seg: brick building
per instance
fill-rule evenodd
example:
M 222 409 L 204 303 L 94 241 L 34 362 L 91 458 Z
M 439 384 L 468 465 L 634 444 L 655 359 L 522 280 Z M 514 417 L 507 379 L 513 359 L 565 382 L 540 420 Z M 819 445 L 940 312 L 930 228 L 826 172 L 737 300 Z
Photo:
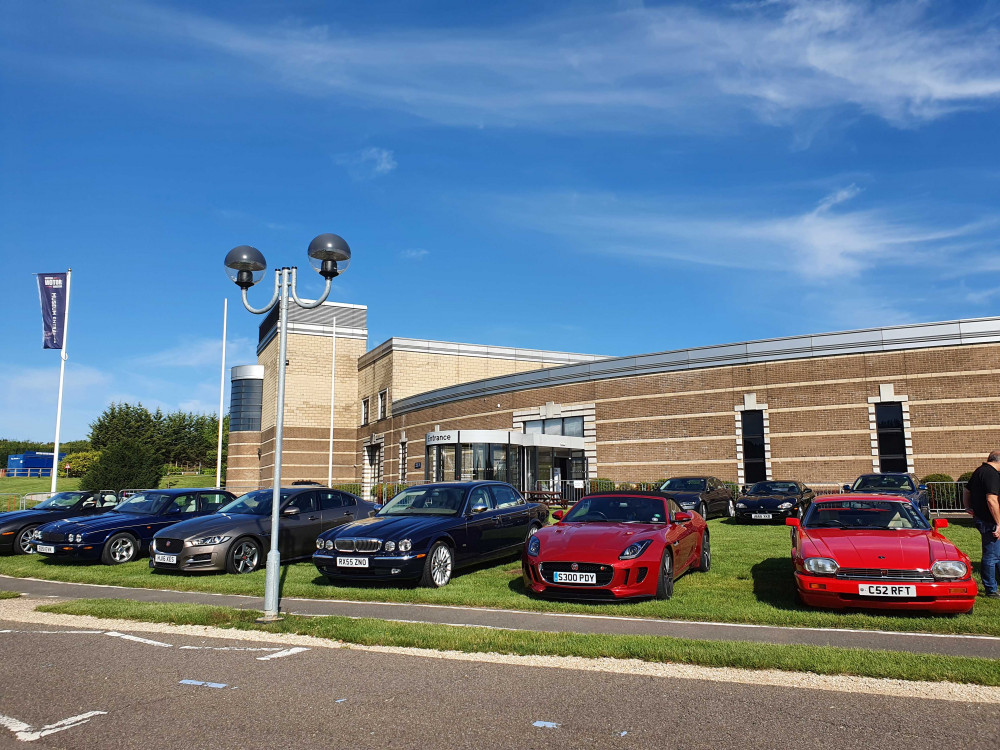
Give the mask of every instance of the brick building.
M 990 449 L 1000 446 L 1000 318 L 913 325 L 756 341 L 619 358 L 394 338 L 367 352 L 366 308 L 330 303 L 311 311 L 293 309 L 289 324 L 283 477 L 286 484 L 297 479 L 371 484 L 387 481 L 503 476 L 525 488 L 554 478 L 566 481 L 600 477 L 623 481 L 649 481 L 686 474 L 710 474 L 739 484 L 763 478 L 796 479 L 819 485 L 841 483 L 875 469 L 958 475 L 976 466 Z M 260 429 L 231 430 L 227 486 L 237 490 L 267 485 L 272 476 L 277 343 L 275 317 L 261 324 L 257 367 L 234 368 L 233 424 Z M 259 409 L 259 423 L 242 417 L 248 380 L 261 395 L 259 407 L 247 400 L 250 417 Z M 335 349 L 336 361 L 331 432 L 331 365 Z

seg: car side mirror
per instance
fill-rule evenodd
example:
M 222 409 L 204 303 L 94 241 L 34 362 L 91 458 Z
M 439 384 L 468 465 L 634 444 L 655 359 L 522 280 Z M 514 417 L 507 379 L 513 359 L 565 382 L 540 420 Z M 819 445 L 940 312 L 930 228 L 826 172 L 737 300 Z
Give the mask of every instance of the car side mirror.
M 473 504 L 470 509 L 470 513 L 474 515 L 484 512 L 488 510 L 488 506 L 485 500 L 480 499 Z
M 560 510 L 557 510 L 551 513 L 552 517 L 556 519 L 561 521 L 564 517 L 564 511 Z
M 293 517 L 298 516 L 301 512 L 299 508 L 294 506 L 292 507 L 288 507 L 282 510 L 281 515 L 287 517 Z
M 949 524 L 947 520 L 943 518 L 935 518 L 932 522 L 932 527 L 935 529 L 947 528 Z
M 790 518 L 785 518 L 785 524 L 790 527 L 799 528 L 801 524 L 799 518 Z
M 375 517 L 377 514 L 377 510 L 370 510 L 368 514 L 368 517 Z
M 374 506 L 374 512 L 377 512 L 376 513 L 381 510 L 384 506 L 383 504 L 379 503 L 375 503 Z
M 682 523 L 690 522 L 693 518 L 693 513 L 686 511 L 679 511 L 674 514 L 674 518 L 675 522 Z
M 927 490 L 928 488 L 926 484 L 922 484 L 918 486 L 919 491 L 920 490 Z
M 845 483 L 842 487 L 842 491 L 845 492 L 849 492 L 850 490 L 850 485 L 846 484 Z

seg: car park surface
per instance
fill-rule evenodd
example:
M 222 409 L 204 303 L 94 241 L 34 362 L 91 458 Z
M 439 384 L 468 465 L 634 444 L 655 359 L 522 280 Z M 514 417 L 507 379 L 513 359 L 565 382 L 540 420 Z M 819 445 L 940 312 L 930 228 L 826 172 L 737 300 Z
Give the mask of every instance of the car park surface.
M 270 546 L 272 489 L 262 489 L 245 494 L 210 516 L 187 520 L 156 533 L 153 540 L 150 568 L 187 572 L 204 571 L 226 571 L 230 573 L 249 573 L 261 566 Z M 283 561 L 307 558 L 312 554 L 316 537 L 322 532 L 369 515 L 377 506 L 350 493 L 333 489 L 304 486 L 280 489 L 279 548 Z
M 800 482 L 790 481 L 765 481 L 756 483 L 741 495 L 735 506 L 735 519 L 740 522 L 782 520 L 789 517 L 797 517 L 802 513 L 816 495 L 813 491 Z
M 947 525 L 947 521 L 936 519 L 932 527 L 905 497 L 849 494 L 816 498 L 803 519 L 790 518 L 785 522 L 792 527 L 794 577 L 799 597 L 806 605 L 836 609 L 857 608 L 874 609 L 921 610 L 945 613 L 962 613 L 972 611 L 977 591 L 969 558 L 937 530 Z
M 684 510 L 667 494 L 623 491 L 586 495 L 563 516 L 559 512 L 556 525 L 539 530 L 526 544 L 522 559 L 523 581 L 531 593 L 552 597 L 614 600 L 641 597 L 671 598 L 675 579 L 692 569 L 707 571 L 711 563 L 710 537 L 705 521 L 698 515 Z
M 212 513 L 235 497 L 230 492 L 215 489 L 174 488 L 170 489 L 144 491 L 131 496 L 106 513 L 94 518 L 76 518 L 59 521 L 39 527 L 33 534 L 32 545 L 39 554 L 49 557 L 71 560 L 99 560 L 108 566 L 133 561 L 147 551 L 154 534 L 161 529 L 187 519 Z
M 733 517 L 735 513 L 735 505 L 732 489 L 721 480 L 712 476 L 677 477 L 666 480 L 659 489 L 672 497 L 683 510 L 696 512 L 706 520 L 715 517 Z
M 81 516 L 87 517 L 106 512 L 116 506 L 118 499 L 114 493 L 107 492 L 69 491 L 58 493 L 29 509 L 0 513 L 0 554 L 34 554 L 34 549 L 30 542 L 34 531 L 40 526 L 60 520 Z
M 313 561 L 322 574 L 335 581 L 418 580 L 425 586 L 442 587 L 450 581 L 455 569 L 517 554 L 528 536 L 546 522 L 548 509 L 539 503 L 527 503 L 512 485 L 499 482 L 468 482 L 421 485 L 405 489 L 389 501 L 374 517 L 351 523 L 321 535 L 317 540 Z

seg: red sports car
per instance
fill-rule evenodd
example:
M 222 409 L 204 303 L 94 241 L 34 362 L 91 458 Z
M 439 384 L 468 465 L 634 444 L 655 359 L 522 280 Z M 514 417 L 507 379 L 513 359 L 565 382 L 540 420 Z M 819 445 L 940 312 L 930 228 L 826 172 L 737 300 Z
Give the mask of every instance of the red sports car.
M 676 578 L 692 569 L 708 571 L 711 561 L 709 534 L 706 523 L 700 515 L 682 510 L 673 499 L 661 493 L 624 491 L 586 495 L 566 513 L 556 512 L 557 524 L 539 530 L 526 542 L 522 560 L 523 577 L 527 588 L 537 594 L 555 597 L 617 600 L 638 597 L 671 598 Z
M 920 610 L 948 613 L 963 613 L 972 610 L 977 591 L 969 558 L 937 530 L 948 525 L 945 519 L 935 519 L 931 526 L 907 498 L 884 495 L 850 495 L 816 497 L 803 519 L 789 518 L 785 523 L 792 527 L 794 575 L 801 600 L 811 606 L 842 609 L 848 608 Z

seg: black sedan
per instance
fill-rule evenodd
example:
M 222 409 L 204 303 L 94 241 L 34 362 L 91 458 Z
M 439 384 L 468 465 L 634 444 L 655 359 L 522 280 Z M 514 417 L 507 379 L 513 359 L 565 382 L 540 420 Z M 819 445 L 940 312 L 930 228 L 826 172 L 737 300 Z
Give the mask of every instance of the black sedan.
M 58 493 L 29 509 L 0 513 L 0 554 L 33 554 L 34 550 L 30 543 L 33 533 L 39 526 L 56 521 L 78 516 L 89 516 L 105 512 L 115 507 L 119 498 L 112 492 L 97 492 L 71 491 Z
M 843 493 L 880 494 L 886 494 L 906 497 L 925 518 L 930 518 L 930 500 L 926 485 L 920 484 L 915 474 L 887 472 L 861 475 L 856 479 L 852 485 L 843 485 Z
M 733 490 L 720 479 L 710 476 L 673 477 L 664 482 L 659 489 L 670 496 L 683 510 L 697 512 L 706 520 L 713 516 L 733 517 L 735 513 Z
M 735 507 L 737 522 L 783 520 L 790 517 L 798 517 L 813 500 L 816 494 L 802 483 L 793 481 L 763 481 L 754 484 L 742 494 Z
M 335 582 L 385 580 L 418 580 L 422 586 L 441 587 L 450 581 L 455 569 L 490 560 L 518 555 L 525 541 L 547 521 L 548 509 L 542 504 L 526 502 L 513 485 L 497 482 L 470 482 L 422 485 L 407 488 L 394 497 L 373 517 L 348 524 L 319 535 L 313 560 L 320 572 Z

